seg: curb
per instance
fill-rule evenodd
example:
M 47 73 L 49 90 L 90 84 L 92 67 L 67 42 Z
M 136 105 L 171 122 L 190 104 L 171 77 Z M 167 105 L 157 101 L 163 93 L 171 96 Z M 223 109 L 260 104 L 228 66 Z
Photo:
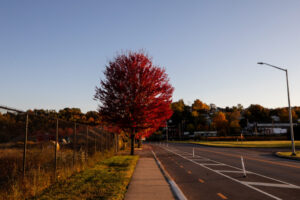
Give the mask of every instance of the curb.
M 280 155 L 279 152 L 277 152 L 273 154 L 278 157 L 287 159 L 300 161 L 300 158 L 297 157 L 287 156 Z
M 186 143 L 179 143 L 173 142 L 173 144 L 181 144 L 196 145 L 206 147 L 221 148 L 243 148 L 241 149 L 249 148 L 264 149 L 276 148 L 280 149 L 280 148 L 284 149 L 287 147 L 260 147 L 244 146 L 217 146 L 204 144 L 194 143 L 193 142 L 189 143 L 188 142 Z
M 183 193 L 175 182 L 164 168 L 162 164 L 160 162 L 156 155 L 153 151 L 154 150 L 151 150 L 155 160 L 162 173 L 169 184 L 174 195 L 177 200 L 187 200 L 187 199 Z

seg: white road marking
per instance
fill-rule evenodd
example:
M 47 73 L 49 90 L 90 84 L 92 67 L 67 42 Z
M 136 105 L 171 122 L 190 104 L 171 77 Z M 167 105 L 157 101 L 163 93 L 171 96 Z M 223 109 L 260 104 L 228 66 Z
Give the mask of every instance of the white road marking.
M 202 167 L 214 172 L 231 180 L 239 183 L 243 185 L 259 192 L 274 199 L 278 200 L 282 200 L 282 199 L 266 192 L 251 185 L 249 183 L 240 181 L 225 174 L 216 170 L 214 170 L 210 168 L 209 167 L 196 162 L 196 161 L 189 159 L 181 155 L 180 154 L 165 148 L 164 149 L 176 155 L 177 155 L 182 158 L 194 163 Z M 297 187 L 299 187 L 292 184 L 289 184 L 282 181 L 277 181 L 288 185 Z M 228 165 L 226 165 L 234 168 L 235 168 L 239 170 L 241 170 L 241 169 Z M 277 180 L 272 178 L 267 177 L 267 178 L 271 179 L 272 180 Z M 259 175 L 259 174 L 252 172 L 251 173 Z M 266 177 L 266 176 L 261 175 L 262 177 Z M 217 162 L 216 160 L 215 162 Z M 219 161 L 218 163 L 220 163 Z M 223 164 L 225 165 L 227 164 Z
M 255 175 L 260 176 L 264 178 L 269 179 L 274 181 L 279 182 L 283 184 L 292 185 L 296 187 L 299 187 L 297 186 L 283 181 L 273 178 L 269 177 L 264 175 L 249 171 L 247 171 L 247 173 L 251 173 Z M 237 167 L 226 164 L 225 165 L 227 166 L 238 170 L 243 170 Z M 220 162 L 209 159 L 201 156 L 195 155 L 196 156 L 207 159 L 214 162 L 219 163 L 220 163 Z M 177 151 L 181 152 L 180 151 L 176 149 L 176 151 Z M 175 152 L 174 150 L 173 154 Z M 187 153 L 186 151 L 185 153 Z
M 220 166 L 224 166 L 227 164 L 214 163 L 216 164 L 212 163 L 198 163 L 202 165 L 207 165 Z
M 208 161 L 210 159 L 197 158 L 195 160 L 195 158 L 192 160 L 199 161 Z
M 287 188 L 300 189 L 300 187 L 298 186 L 292 185 L 280 184 L 270 183 L 254 182 L 248 182 L 242 181 L 243 183 L 251 185 L 264 186 L 270 187 L 274 187 Z
M 222 173 L 245 173 L 242 171 L 238 171 L 224 170 L 215 170 Z M 252 174 L 252 172 L 247 171 L 247 174 Z

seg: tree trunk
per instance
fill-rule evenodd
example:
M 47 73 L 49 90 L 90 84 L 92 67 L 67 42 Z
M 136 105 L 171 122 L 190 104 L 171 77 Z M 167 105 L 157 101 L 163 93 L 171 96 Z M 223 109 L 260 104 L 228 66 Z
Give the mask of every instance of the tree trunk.
M 141 137 L 138 141 L 138 148 L 141 148 L 142 146 L 142 141 Z
M 134 155 L 134 146 L 135 140 L 135 136 L 132 132 L 131 134 L 131 151 L 130 155 Z

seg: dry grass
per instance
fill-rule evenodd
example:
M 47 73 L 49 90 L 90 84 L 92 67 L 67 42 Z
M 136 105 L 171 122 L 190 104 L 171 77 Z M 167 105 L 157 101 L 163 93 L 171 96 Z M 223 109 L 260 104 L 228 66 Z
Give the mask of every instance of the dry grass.
M 124 199 L 127 188 L 139 156 L 115 156 L 98 163 L 93 167 L 76 174 L 65 180 L 57 182 L 57 183 L 45 190 L 41 194 L 31 199 L 42 199 L 46 200 L 55 199 L 70 199 L 74 200 L 89 199 L 101 199 L 120 200 Z
M 28 145 L 26 164 L 26 176 L 23 178 L 22 166 L 23 162 L 23 150 L 19 144 L 6 144 L 0 146 L 0 200 L 13 199 L 15 200 L 28 198 L 36 195 L 55 182 L 54 169 L 54 148 L 40 148 L 42 147 L 33 143 Z M 104 153 L 98 152 L 92 155 L 89 155 L 87 160 L 85 159 L 85 155 L 83 151 L 76 152 L 76 163 L 73 162 L 73 150 L 68 148 L 62 148 L 57 154 L 57 168 L 56 179 L 60 181 L 66 179 L 66 178 L 91 166 L 103 159 L 113 155 L 113 153 L 108 151 Z

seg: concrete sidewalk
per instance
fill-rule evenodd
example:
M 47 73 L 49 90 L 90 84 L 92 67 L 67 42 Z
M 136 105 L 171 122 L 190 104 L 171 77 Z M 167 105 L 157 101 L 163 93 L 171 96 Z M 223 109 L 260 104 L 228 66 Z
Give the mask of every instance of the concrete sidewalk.
M 171 191 L 170 187 L 159 168 L 153 156 L 151 151 L 151 147 L 145 144 L 143 150 L 137 151 L 136 152 L 140 157 L 131 181 L 127 192 L 125 196 L 125 200 L 171 200 L 175 199 Z

